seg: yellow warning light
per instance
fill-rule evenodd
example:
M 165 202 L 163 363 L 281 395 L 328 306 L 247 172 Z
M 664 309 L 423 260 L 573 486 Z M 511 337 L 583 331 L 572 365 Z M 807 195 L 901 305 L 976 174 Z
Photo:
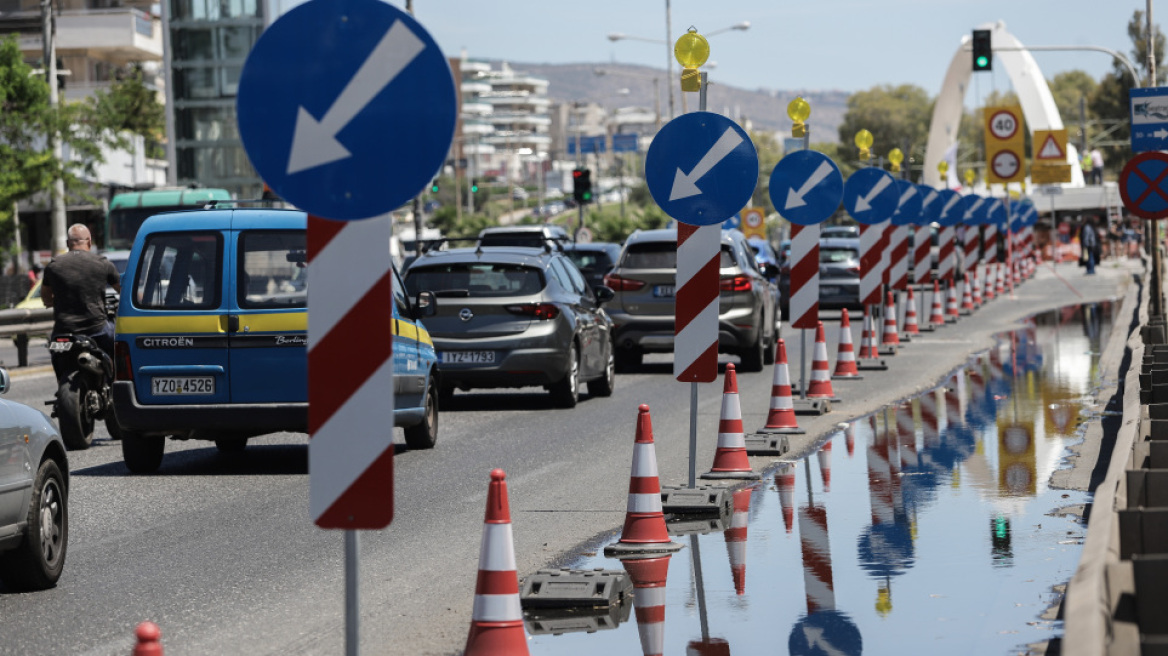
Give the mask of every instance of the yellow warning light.
M 708 60 L 710 52 L 708 42 L 705 37 L 698 33 L 696 29 L 691 27 L 687 32 L 677 39 L 674 50 L 675 58 L 684 68 L 699 68 Z
M 793 122 L 792 129 L 792 136 L 796 138 L 803 138 L 806 134 L 805 122 L 809 118 L 811 111 L 809 103 L 801 97 L 796 97 L 787 105 L 787 113 L 789 117 Z
M 870 148 L 874 142 L 874 138 L 871 132 L 865 129 L 862 129 L 856 133 L 854 140 L 855 145 L 859 148 L 860 152 L 859 156 L 861 160 L 867 160 L 871 158 Z
M 883 617 L 887 617 L 893 608 L 891 593 L 891 589 L 882 586 L 877 592 L 877 598 L 875 604 L 875 610 Z
M 977 177 L 976 172 L 972 169 L 968 169 L 963 173 L 965 181 L 969 185 L 973 185 Z
M 937 164 L 937 168 L 939 172 L 943 177 L 946 176 L 949 168 L 948 161 L 943 160 Z
M 684 68 L 681 73 L 680 86 L 682 92 L 701 92 L 701 75 L 699 70 L 695 68 Z
M 894 148 L 889 151 L 887 158 L 891 164 L 892 172 L 900 172 L 901 168 L 900 166 L 904 159 L 904 153 L 898 148 Z

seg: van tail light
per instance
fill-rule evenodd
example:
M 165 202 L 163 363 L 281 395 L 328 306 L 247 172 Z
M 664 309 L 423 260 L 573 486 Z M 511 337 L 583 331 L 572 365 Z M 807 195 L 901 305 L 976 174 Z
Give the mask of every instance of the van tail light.
M 133 373 L 128 342 L 117 341 L 115 345 L 115 380 L 124 381 L 133 381 Z
M 849 267 L 847 270 L 851 273 L 858 275 L 859 275 L 861 270 L 859 266 L 852 266 L 854 267 Z
M 506 310 L 514 314 L 533 317 L 534 319 L 543 321 L 555 319 L 560 313 L 558 307 L 550 303 L 527 303 L 529 304 L 511 305 L 505 306 Z
M 618 292 L 625 291 L 634 291 L 642 288 L 647 284 L 643 281 L 627 278 L 625 278 L 613 273 L 605 275 L 603 280 L 605 285 Z
M 751 291 L 752 287 L 751 279 L 747 276 L 743 275 L 739 275 L 732 278 L 722 278 L 720 284 L 720 290 L 727 292 L 746 292 Z

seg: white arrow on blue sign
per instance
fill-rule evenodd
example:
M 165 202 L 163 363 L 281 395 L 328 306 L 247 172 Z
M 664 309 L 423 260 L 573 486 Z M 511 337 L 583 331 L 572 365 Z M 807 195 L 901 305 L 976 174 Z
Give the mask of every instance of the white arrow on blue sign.
M 898 206 L 891 219 L 892 224 L 898 226 L 912 225 L 918 221 L 921 214 L 923 199 L 917 186 L 907 180 L 897 178 L 896 185 L 899 196 Z
M 917 186 L 922 198 L 922 203 L 921 210 L 917 225 L 928 225 L 935 222 L 939 216 L 942 209 L 940 199 L 940 195 L 937 189 L 919 183 Z
M 798 225 L 812 225 L 821 223 L 831 217 L 839 207 L 843 192 L 843 180 L 839 169 L 830 158 L 816 151 L 802 150 L 790 153 L 776 164 L 770 177 L 769 191 L 773 205 L 782 217 Z
M 709 225 L 721 223 L 738 212 L 749 203 L 758 180 L 758 158 L 754 146 L 746 132 L 732 120 L 721 115 L 709 112 L 693 112 L 679 116 L 663 126 L 651 143 L 646 156 L 646 182 L 652 197 L 665 213 L 678 221 L 692 225 Z
M 898 206 L 900 197 L 893 177 L 887 172 L 875 167 L 867 167 L 854 172 L 844 184 L 844 205 L 849 214 L 859 223 L 870 225 L 890 219 Z
M 941 209 L 936 222 L 942 227 L 950 227 L 954 226 L 962 219 L 963 213 L 960 206 L 962 197 L 954 191 L 950 190 L 943 190 L 938 192 L 940 196 L 940 201 Z
M 989 223 L 995 224 L 1002 228 L 1006 228 L 1007 215 L 1006 208 L 1001 199 L 995 198 L 989 206 L 985 221 Z
M 447 157 L 453 137 L 457 115 L 456 88 L 447 60 L 428 32 L 406 13 L 380 0 L 312 0 L 286 13 L 262 34 L 246 60 L 239 83 L 236 110 L 240 135 L 249 159 L 265 182 L 286 201 L 323 218 L 348 220 L 368 218 L 396 209 L 421 191 L 431 181 Z
M 978 211 L 986 202 L 985 198 L 971 193 L 970 195 L 964 196 L 960 202 L 960 208 L 962 212 L 961 222 L 968 225 L 978 223 Z

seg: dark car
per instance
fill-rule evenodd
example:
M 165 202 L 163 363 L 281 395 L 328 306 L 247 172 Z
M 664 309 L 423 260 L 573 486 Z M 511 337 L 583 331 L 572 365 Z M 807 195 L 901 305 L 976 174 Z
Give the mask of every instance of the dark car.
M 859 298 L 860 278 L 860 248 L 858 239 L 850 238 L 829 238 L 820 240 L 819 251 L 820 268 L 819 275 L 819 300 L 821 308 L 861 307 Z
M 481 230 L 478 236 L 478 245 L 485 247 L 506 246 L 540 248 L 549 245 L 561 244 L 570 240 L 570 236 L 563 226 L 548 224 L 540 225 L 521 225 L 492 227 Z
M 566 243 L 563 247 L 566 254 L 577 266 L 584 275 L 589 285 L 593 287 L 603 285 L 603 277 L 615 267 L 620 255 L 621 245 L 616 243 L 599 242 L 591 243 Z
M 544 386 L 560 407 L 573 407 L 577 404 L 580 384 L 586 382 L 590 396 L 611 396 L 616 381 L 611 320 L 601 304 L 612 299 L 612 289 L 589 286 L 580 271 L 563 252 L 549 244 L 542 248 L 508 247 L 477 247 L 425 253 L 411 265 L 403 281 L 411 294 L 432 291 L 440 301 L 435 315 L 427 318 L 427 326 L 438 354 L 442 397 L 449 398 L 456 389 Z
M 856 225 L 832 225 L 821 227 L 820 236 L 821 239 L 853 238 L 858 239 L 860 235 L 860 228 Z

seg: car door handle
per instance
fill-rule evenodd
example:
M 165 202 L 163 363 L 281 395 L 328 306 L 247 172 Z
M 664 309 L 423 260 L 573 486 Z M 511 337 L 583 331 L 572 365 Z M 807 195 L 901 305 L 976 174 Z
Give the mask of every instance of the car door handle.
M 239 323 L 239 317 L 236 315 L 229 315 L 228 318 L 228 327 L 227 325 L 228 332 L 238 332 L 240 324 Z

